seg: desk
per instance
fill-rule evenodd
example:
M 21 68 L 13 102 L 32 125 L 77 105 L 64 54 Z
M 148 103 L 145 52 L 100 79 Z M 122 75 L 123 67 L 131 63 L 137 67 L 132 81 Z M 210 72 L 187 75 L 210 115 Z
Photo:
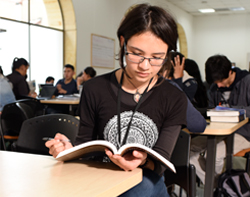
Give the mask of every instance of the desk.
M 46 105 L 53 104 L 58 104 L 69 105 L 69 114 L 74 115 L 73 107 L 75 104 L 75 106 L 79 104 L 80 100 L 80 98 L 74 97 L 70 98 L 65 99 L 67 98 L 55 99 L 41 100 L 39 101 L 43 104 L 48 104 Z
M 226 162 L 227 160 L 226 167 L 227 169 L 231 169 L 232 165 L 233 147 L 234 132 L 248 122 L 248 118 L 246 118 L 246 119 L 238 123 L 230 123 L 210 122 L 210 123 L 206 128 L 204 132 L 199 134 L 200 135 L 206 135 L 207 137 L 207 148 L 206 169 L 205 183 L 204 190 L 204 197 L 209 197 L 213 196 L 214 180 L 215 167 L 216 147 L 216 137 L 224 136 L 227 137 L 226 154 Z
M 141 182 L 142 178 L 142 170 L 138 168 L 130 172 L 126 172 L 120 169 L 112 163 L 102 163 L 86 161 L 65 162 L 65 163 L 56 161 L 52 156 L 47 156 L 28 154 L 4 151 L 0 151 L 0 169 L 1 173 L 0 184 L 0 190 L 1 196 L 11 197 L 18 196 L 27 196 L 25 197 L 42 196 L 50 197 L 59 196 L 86 196 L 90 197 L 95 196 L 101 197 L 103 196 L 108 197 L 116 196 L 131 188 Z

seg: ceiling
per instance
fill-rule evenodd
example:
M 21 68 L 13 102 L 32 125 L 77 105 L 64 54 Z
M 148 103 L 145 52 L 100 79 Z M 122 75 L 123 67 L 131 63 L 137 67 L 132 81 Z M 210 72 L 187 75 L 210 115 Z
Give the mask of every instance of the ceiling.
M 217 12 L 211 13 L 206 13 L 205 15 L 210 15 L 219 14 L 237 14 L 242 13 L 247 14 L 245 13 L 250 13 L 250 0 L 168 0 L 166 1 L 170 2 L 183 10 L 191 14 L 192 15 L 204 15 L 204 14 L 200 12 L 199 11 L 198 9 L 211 8 L 215 9 L 216 11 Z M 245 9 L 246 10 L 236 11 L 231 11 L 230 8 L 235 8 L 237 7 L 244 7 Z

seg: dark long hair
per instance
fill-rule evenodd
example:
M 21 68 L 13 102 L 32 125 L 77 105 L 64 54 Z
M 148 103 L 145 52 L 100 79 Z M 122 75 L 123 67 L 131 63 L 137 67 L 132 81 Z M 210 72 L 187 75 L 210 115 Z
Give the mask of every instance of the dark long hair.
M 167 12 L 161 8 L 156 6 L 152 6 L 148 4 L 139 4 L 135 7 L 130 11 L 129 11 L 121 23 L 119 27 L 117 33 L 119 42 L 122 35 L 127 42 L 132 36 L 141 34 L 147 31 L 152 32 L 155 36 L 159 38 L 168 45 L 168 55 L 171 50 L 176 51 L 176 45 L 178 37 L 177 25 L 173 17 Z M 122 69 L 125 70 L 123 62 L 124 50 L 120 43 L 119 61 Z M 163 65 L 160 72 L 162 73 L 166 70 L 169 70 L 171 67 L 170 57 Z
M 29 64 L 26 59 L 22 58 L 19 58 L 15 57 L 12 64 L 12 72 L 16 71 L 14 70 L 19 68 L 23 65 L 27 67 L 28 65 L 29 67 Z
M 186 59 L 185 62 L 185 69 L 190 76 L 194 77 L 194 78 L 197 82 L 198 85 L 197 90 L 194 97 L 195 101 L 192 101 L 193 105 L 198 108 L 204 108 L 208 106 L 208 100 L 206 88 L 203 83 L 198 65 L 197 64 L 194 60 L 188 59 Z
M 92 67 L 86 67 L 84 70 L 84 72 L 90 76 L 92 78 L 96 76 L 96 72 L 94 68 Z

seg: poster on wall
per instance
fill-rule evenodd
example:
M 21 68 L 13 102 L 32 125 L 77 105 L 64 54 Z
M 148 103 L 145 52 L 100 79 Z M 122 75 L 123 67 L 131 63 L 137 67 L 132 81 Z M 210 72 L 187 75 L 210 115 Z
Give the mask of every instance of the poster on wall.
M 115 39 L 109 38 L 107 37 L 94 34 L 91 34 L 91 63 L 92 67 L 96 67 L 113 69 L 115 66 Z

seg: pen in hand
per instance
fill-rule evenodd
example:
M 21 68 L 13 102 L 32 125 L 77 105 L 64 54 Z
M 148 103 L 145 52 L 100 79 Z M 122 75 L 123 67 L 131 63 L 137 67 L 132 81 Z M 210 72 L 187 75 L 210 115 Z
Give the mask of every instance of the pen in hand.
M 43 137 L 42 140 L 47 141 L 55 139 L 53 138 L 47 137 Z M 69 138 L 68 140 L 57 139 L 62 142 L 70 142 Z

